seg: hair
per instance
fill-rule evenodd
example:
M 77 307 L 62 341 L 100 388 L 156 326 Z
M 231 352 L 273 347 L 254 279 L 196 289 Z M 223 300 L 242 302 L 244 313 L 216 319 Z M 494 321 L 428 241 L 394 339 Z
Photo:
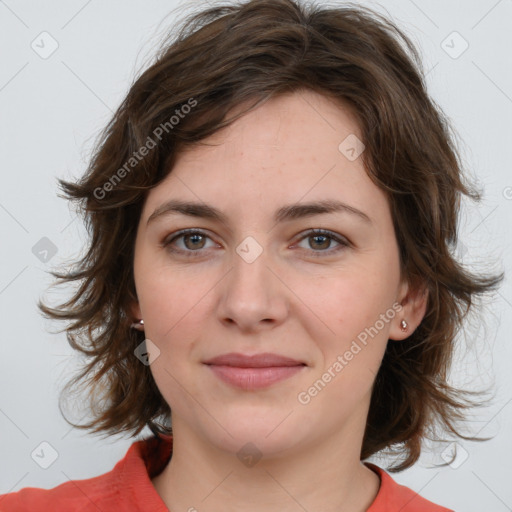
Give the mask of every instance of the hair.
M 392 446 L 401 461 L 390 471 L 399 471 L 415 464 L 434 423 L 453 435 L 471 440 L 457 431 L 475 393 L 452 387 L 447 380 L 458 333 L 477 296 L 495 289 L 504 276 L 471 273 L 456 260 L 457 223 L 462 195 L 478 201 L 482 195 L 465 179 L 449 121 L 427 93 L 418 52 L 408 37 L 390 20 L 367 8 L 346 5 L 333 7 L 300 4 L 293 0 L 253 0 L 242 3 L 218 5 L 189 16 L 174 35 L 160 47 L 152 64 L 134 80 L 125 98 L 97 139 L 86 173 L 76 183 L 58 179 L 65 198 L 77 203 L 89 235 L 87 251 L 67 272 L 52 272 L 57 284 L 79 282 L 79 287 L 71 298 L 54 309 L 39 301 L 38 306 L 47 318 L 69 321 L 65 331 L 70 345 L 86 357 L 86 363 L 63 390 L 80 383 L 87 391 L 92 420 L 74 427 L 111 434 L 129 432 L 135 437 L 146 425 L 156 436 L 172 434 L 171 411 L 154 382 L 150 368 L 133 355 L 135 349 L 144 339 L 144 333 L 131 329 L 130 306 L 137 300 L 133 270 L 135 237 L 146 194 L 170 173 L 178 152 L 193 146 L 269 99 L 306 89 L 329 97 L 355 114 L 366 149 L 361 156 L 370 179 L 387 194 L 399 248 L 401 274 L 409 283 L 428 292 L 427 312 L 419 326 L 405 342 L 389 342 L 373 387 L 361 454 L 361 460 Z

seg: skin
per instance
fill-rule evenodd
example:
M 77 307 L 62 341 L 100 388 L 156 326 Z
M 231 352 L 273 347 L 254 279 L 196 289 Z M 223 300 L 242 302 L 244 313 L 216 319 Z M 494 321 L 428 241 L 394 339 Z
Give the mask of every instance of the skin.
M 226 511 L 226 503 L 242 511 L 366 511 L 375 498 L 380 486 L 379 477 L 359 460 L 373 383 L 388 342 L 403 342 L 415 329 L 425 314 L 426 297 L 409 287 L 400 275 L 399 252 L 386 195 L 367 177 L 361 157 L 351 162 L 337 147 L 350 133 L 361 137 L 358 124 L 348 108 L 312 91 L 300 91 L 270 100 L 204 141 L 209 145 L 192 147 L 181 153 L 170 175 L 149 193 L 142 212 L 136 240 L 134 270 L 138 302 L 133 305 L 133 317 L 144 319 L 146 337 L 161 351 L 149 367 L 159 389 L 172 410 L 174 448 L 171 462 L 152 482 L 170 510 Z M 217 378 L 203 360 L 230 352 L 253 353 L 272 352 L 299 360 L 306 364 L 298 374 L 262 390 L 248 391 L 232 387 Z M 298 394 L 309 389 L 349 348 L 356 337 L 395 305 L 402 304 L 402 309 L 306 404 L 299 403 Z M 329 199 L 341 201 L 367 214 L 371 222 L 344 211 L 319 214 L 276 223 L 272 215 L 281 206 Z M 170 199 L 208 203 L 225 213 L 226 222 L 177 214 L 163 215 L 147 223 L 154 210 Z M 247 263 L 235 250 L 250 235 L 263 250 L 253 263 Z M 236 454 L 249 442 L 260 461 L 253 465 L 243 464 Z M 186 227 L 201 230 L 204 236 L 180 237 L 165 248 L 161 244 Z M 307 232 L 315 227 L 331 231 L 330 239 Z M 404 333 L 400 328 L 400 320 L 406 319 L 410 328 Z

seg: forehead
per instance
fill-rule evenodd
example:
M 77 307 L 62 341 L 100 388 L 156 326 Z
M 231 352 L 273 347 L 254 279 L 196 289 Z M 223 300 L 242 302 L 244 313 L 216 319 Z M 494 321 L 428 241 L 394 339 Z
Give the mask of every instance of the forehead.
M 318 139 L 322 138 L 324 151 L 328 145 L 331 152 L 337 155 L 339 139 L 352 135 L 362 138 L 356 116 L 349 105 L 310 90 L 298 90 L 291 93 L 280 94 L 267 100 L 243 115 L 230 125 L 219 130 L 196 146 L 189 146 L 181 151 L 177 158 L 199 157 L 202 150 L 206 151 L 205 145 L 224 145 L 224 151 L 253 147 L 263 147 L 276 150 L 300 147 L 303 154 L 314 153 Z M 251 104 L 247 102 L 232 109 L 226 117 L 231 118 L 243 112 Z
M 206 202 L 237 215 L 255 215 L 269 205 L 273 210 L 280 205 L 314 200 L 335 199 L 344 201 L 359 209 L 387 207 L 384 195 L 368 177 L 361 157 L 348 159 L 344 141 L 361 140 L 361 135 L 357 120 L 348 107 L 322 95 L 309 91 L 299 91 L 270 99 L 206 139 L 199 145 L 189 147 L 178 154 L 173 168 L 165 180 L 152 190 L 148 196 L 144 215 L 146 219 L 158 205 L 171 198 L 175 198 Z

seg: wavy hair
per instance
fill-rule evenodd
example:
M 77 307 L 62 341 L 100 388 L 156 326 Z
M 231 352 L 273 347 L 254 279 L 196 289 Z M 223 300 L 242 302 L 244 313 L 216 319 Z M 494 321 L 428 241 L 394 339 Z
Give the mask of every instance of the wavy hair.
M 167 38 L 157 52 L 153 63 L 134 80 L 127 94 L 97 140 L 86 172 L 76 183 L 58 179 L 65 198 L 76 203 L 89 233 L 86 253 L 66 272 L 51 271 L 57 284 L 77 282 L 79 286 L 70 299 L 54 308 L 39 301 L 38 306 L 47 318 L 69 321 L 65 330 L 70 345 L 85 356 L 86 362 L 62 392 L 79 383 L 87 391 L 92 420 L 84 424 L 69 423 L 78 428 L 111 434 L 130 432 L 134 437 L 147 425 L 155 435 L 172 433 L 170 408 L 155 385 L 149 366 L 142 364 L 133 352 L 144 339 L 143 333 L 131 329 L 130 305 L 136 300 L 133 265 L 136 230 L 147 193 L 171 172 L 178 151 L 204 139 L 272 97 L 305 89 L 320 93 L 350 108 L 357 118 L 366 149 L 362 156 L 368 176 L 387 194 L 399 246 L 401 273 L 410 283 L 428 290 L 428 310 L 417 330 L 404 342 L 389 343 L 374 385 L 360 459 L 394 446 L 401 459 L 391 471 L 403 470 L 418 460 L 423 442 L 434 424 L 464 439 L 458 427 L 475 394 L 452 387 L 447 380 L 457 336 L 476 297 L 496 288 L 503 276 L 471 273 L 456 259 L 457 223 L 462 195 L 478 201 L 480 194 L 463 175 L 461 161 L 447 118 L 427 93 L 419 55 L 409 38 L 390 20 L 363 7 L 303 5 L 294 0 L 252 0 L 237 4 L 223 4 L 189 15 L 175 34 Z

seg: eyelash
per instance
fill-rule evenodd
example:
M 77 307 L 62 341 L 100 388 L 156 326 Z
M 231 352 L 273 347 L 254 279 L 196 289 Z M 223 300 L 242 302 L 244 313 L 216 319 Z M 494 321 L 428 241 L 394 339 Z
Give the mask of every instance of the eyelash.
M 322 229 L 312 229 L 307 232 L 301 237 L 297 243 L 299 243 L 308 238 L 320 235 L 335 241 L 340 244 L 338 247 L 333 250 L 319 250 L 321 251 L 310 250 L 315 257 L 321 257 L 326 254 L 331 255 L 345 249 L 350 246 L 350 243 L 345 239 L 336 235 L 330 231 Z M 188 235 L 199 235 L 211 239 L 205 232 L 197 229 L 186 229 L 176 233 L 170 238 L 165 239 L 162 243 L 161 246 L 168 249 L 171 253 L 178 253 L 188 257 L 196 257 L 200 256 L 202 251 L 199 249 L 195 251 L 190 250 L 176 249 L 171 247 L 172 243 L 181 238 Z

